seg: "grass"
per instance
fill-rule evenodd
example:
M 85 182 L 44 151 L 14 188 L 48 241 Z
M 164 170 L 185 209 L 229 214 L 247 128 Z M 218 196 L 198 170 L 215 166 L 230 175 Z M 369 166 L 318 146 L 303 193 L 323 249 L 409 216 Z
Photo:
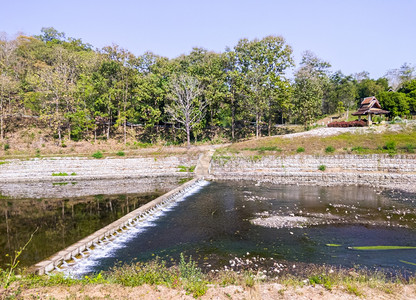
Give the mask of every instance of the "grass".
M 301 147 L 297 148 L 296 152 L 298 153 L 302 153 L 305 152 L 305 148 L 304 147 Z
M 203 273 L 190 256 L 188 259 L 182 253 L 178 264 L 168 267 L 166 262 L 157 258 L 151 261 L 120 265 L 114 267 L 108 271 L 77 279 L 65 276 L 61 273 L 50 276 L 27 275 L 17 276 L 13 270 L 0 270 L 0 285 L 9 287 L 6 291 L 6 295 L 17 295 L 23 290 L 44 287 L 55 287 L 60 286 L 67 287 L 76 285 L 82 290 L 91 285 L 98 285 L 117 284 L 119 288 L 140 286 L 145 284 L 157 287 L 162 286 L 185 291 L 196 298 L 203 296 L 211 285 L 216 286 L 225 286 L 232 285 L 250 289 L 256 286 L 260 281 L 253 271 L 221 271 L 217 273 Z M 407 284 L 415 284 L 415 278 L 391 278 L 380 272 L 354 269 L 333 269 L 333 267 L 316 265 L 303 269 L 298 275 L 284 274 L 274 277 L 268 277 L 262 282 L 278 283 L 283 285 L 281 295 L 292 288 L 296 291 L 299 287 L 320 285 L 328 291 L 337 290 L 337 296 L 340 291 L 360 297 L 366 296 L 366 291 L 372 291 L 384 294 L 400 296 L 402 287 Z
M 320 165 L 318 168 L 318 170 L 323 171 L 327 170 L 326 169 L 326 166 L 324 165 Z
M 178 168 L 179 169 L 178 172 L 194 172 L 196 166 L 195 165 L 187 167 L 188 166 L 179 165 Z
M 325 148 L 325 153 L 331 153 L 335 152 L 335 148 L 333 146 L 329 146 Z
M 92 154 L 92 156 L 93 158 L 100 159 L 103 157 L 103 153 L 99 151 L 98 151 Z
M 333 136 L 317 137 L 318 136 L 308 137 L 287 138 L 275 137 L 268 137 L 236 143 L 222 149 L 220 154 L 225 156 L 234 153 L 256 149 L 270 149 L 274 147 L 282 150 L 278 152 L 284 155 L 289 155 L 299 153 L 303 153 L 313 155 L 326 154 L 330 155 L 334 153 L 341 154 L 388 154 L 411 153 L 415 152 L 416 148 L 416 129 L 407 129 L 399 132 L 369 133 L 364 134 L 354 133 L 345 133 Z M 331 153 L 332 148 L 335 150 Z
M 121 151 L 118 151 L 116 154 L 116 155 L 121 157 L 125 156 L 125 152 Z
M 261 152 L 270 151 L 276 151 L 280 152 L 283 150 L 281 149 L 276 146 L 260 146 L 262 147 L 249 148 L 245 148 L 242 150 L 255 151 Z
M 52 173 L 52 176 L 68 176 L 68 173 L 64 172 L 61 172 L 57 173 Z

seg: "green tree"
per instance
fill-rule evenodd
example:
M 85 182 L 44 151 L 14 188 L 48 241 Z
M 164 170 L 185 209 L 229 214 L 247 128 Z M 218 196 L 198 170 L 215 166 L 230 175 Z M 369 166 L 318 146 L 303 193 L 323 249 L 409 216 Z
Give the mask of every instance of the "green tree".
M 244 83 L 247 87 L 247 97 L 244 98 L 246 108 L 254 115 L 256 124 L 256 137 L 260 137 L 260 126 L 262 118 L 268 110 L 271 112 L 270 108 L 277 105 L 280 98 L 276 95 L 282 95 L 282 93 L 277 93 L 275 89 L 286 90 L 287 82 L 285 75 L 285 71 L 290 67 L 294 65 L 292 57 L 292 48 L 285 44 L 284 38 L 279 36 L 269 36 L 260 40 L 256 39 L 252 41 L 242 38 L 234 48 L 237 60 L 237 69 L 244 77 Z
M 294 103 L 293 112 L 297 115 L 296 119 L 304 124 L 305 127 L 311 124 L 316 117 L 322 114 L 321 108 L 325 89 L 328 83 L 327 69 L 331 66 L 328 62 L 322 60 L 316 57 L 312 52 L 308 51 L 303 54 L 303 56 L 300 69 L 295 74 Z

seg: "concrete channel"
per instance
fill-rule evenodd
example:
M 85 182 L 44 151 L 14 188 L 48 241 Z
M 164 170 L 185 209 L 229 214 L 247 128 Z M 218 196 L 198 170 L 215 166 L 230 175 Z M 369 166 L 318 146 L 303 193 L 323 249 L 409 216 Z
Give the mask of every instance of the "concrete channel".
M 74 244 L 62 250 L 48 258 L 40 262 L 29 268 L 29 272 L 41 275 L 46 274 L 55 270 L 71 261 L 75 261 L 79 257 L 83 257 L 87 253 L 97 246 L 103 244 L 109 240 L 116 237 L 121 233 L 129 229 L 129 227 L 134 226 L 144 217 L 156 211 L 164 205 L 177 201 L 181 196 L 194 187 L 204 179 L 199 176 L 196 178 L 191 180 L 163 195 L 140 207 L 101 229 L 86 237 Z

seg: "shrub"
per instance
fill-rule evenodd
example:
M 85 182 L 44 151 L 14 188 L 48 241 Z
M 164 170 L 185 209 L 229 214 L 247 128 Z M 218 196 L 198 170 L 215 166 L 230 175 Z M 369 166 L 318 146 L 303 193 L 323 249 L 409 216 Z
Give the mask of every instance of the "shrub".
M 122 151 L 120 151 L 115 154 L 118 156 L 125 156 L 125 153 Z
M 332 146 L 328 146 L 327 148 L 326 146 L 325 152 L 328 153 L 333 153 L 335 150 L 336 149 Z
M 304 147 L 300 147 L 298 148 L 297 148 L 296 152 L 299 153 L 305 152 L 305 151 Z
M 5 144 L 4 147 L 5 152 L 6 151 L 10 149 L 10 145 L 9 144 Z
M 392 151 L 396 151 L 396 142 L 394 141 L 390 141 L 386 143 L 384 147 L 385 150 Z
M 318 170 L 323 171 L 327 170 L 326 169 L 326 166 L 324 165 L 320 165 L 318 168 Z
M 99 151 L 98 151 L 93 154 L 92 155 L 93 158 L 99 159 L 103 157 L 103 153 Z
M 409 153 L 413 153 L 415 152 L 415 148 L 416 148 L 413 144 L 407 144 L 406 147 L 406 151 Z
M 367 124 L 365 120 L 358 120 L 354 121 L 350 121 L 348 122 L 342 121 L 338 121 L 332 122 L 327 125 L 329 127 L 363 127 L 367 126 Z

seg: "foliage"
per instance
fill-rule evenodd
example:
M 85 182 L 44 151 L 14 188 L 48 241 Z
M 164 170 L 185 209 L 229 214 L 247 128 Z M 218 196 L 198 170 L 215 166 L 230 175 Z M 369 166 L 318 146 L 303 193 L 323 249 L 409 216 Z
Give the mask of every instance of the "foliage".
M 121 151 L 119 151 L 115 154 L 118 156 L 122 156 L 120 157 L 125 156 L 125 152 Z
M 61 172 L 57 173 L 52 173 L 52 176 L 68 176 L 68 173 L 64 172 Z
M 327 170 L 326 169 L 326 166 L 324 165 L 320 165 L 318 168 L 318 170 L 323 171 Z
M 305 152 L 305 148 L 303 147 L 298 147 L 296 150 L 297 153 L 300 153 Z
M 11 282 L 14 276 L 14 273 L 19 263 L 19 258 L 23 252 L 25 250 L 32 240 L 34 235 L 38 229 L 37 227 L 34 232 L 31 235 L 29 239 L 24 246 L 19 249 L 20 250 L 15 250 L 15 252 L 13 256 L 6 254 L 7 257 L 10 257 L 10 264 L 9 262 L 8 267 L 5 271 L 4 276 L 5 274 L 4 283 L 4 288 L 6 288 L 7 289 Z
M 363 127 L 367 126 L 367 124 L 365 120 L 358 120 L 354 121 L 351 121 L 347 122 L 343 121 L 336 121 L 332 122 L 327 125 L 329 127 Z
M 100 159 L 103 157 L 103 153 L 99 151 L 98 151 L 92 154 L 92 156 L 93 158 Z
M 195 165 L 187 167 L 188 166 L 179 165 L 178 168 L 179 168 L 179 172 L 192 172 L 194 171 L 196 166 Z
M 148 52 L 137 56 L 117 45 L 107 46 L 94 50 L 91 45 L 51 27 L 43 27 L 39 35 L 31 36 L 20 35 L 11 40 L 0 37 L 0 140 L 4 141 L 19 126 L 12 121 L 23 116 L 33 125 L 18 125 L 22 127 L 33 126 L 47 128 L 52 132 L 45 139 L 56 139 L 56 145 L 65 146 L 69 141 L 109 139 L 114 138 L 125 143 L 153 143 L 162 141 L 169 145 L 202 141 L 238 140 L 253 136 L 258 137 L 266 133 L 271 136 L 276 130 L 275 124 L 288 123 L 302 123 L 306 129 L 321 115 L 348 112 L 355 108 L 364 97 L 377 96 L 384 109 L 390 110 L 392 118 L 416 113 L 416 81 L 413 67 L 405 63 L 398 69 L 390 70 L 385 78 L 370 79 L 367 72 L 345 75 L 341 71 L 331 72 L 329 63 L 309 51 L 304 53 L 300 67 L 295 73 L 295 81 L 289 81 L 288 71 L 294 66 L 293 51 L 282 36 L 269 36 L 259 39 L 240 39 L 234 47 L 227 48 L 224 53 L 218 53 L 201 48 L 193 48 L 189 54 L 170 59 Z M 5 143 L 2 148 L 6 151 L 11 147 Z
M 333 146 L 329 146 L 325 148 L 325 152 L 328 153 L 332 153 L 336 150 L 335 149 Z

